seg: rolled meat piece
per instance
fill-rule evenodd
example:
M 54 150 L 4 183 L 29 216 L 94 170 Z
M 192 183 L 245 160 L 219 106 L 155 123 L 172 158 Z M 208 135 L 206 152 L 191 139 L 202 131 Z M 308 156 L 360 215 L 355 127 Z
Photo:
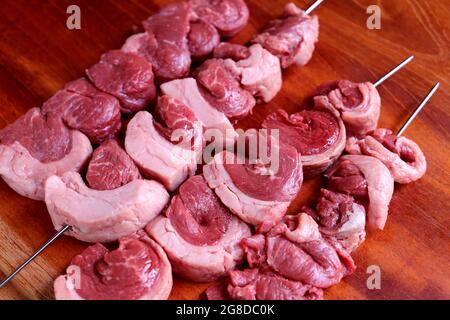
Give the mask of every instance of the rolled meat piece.
M 333 107 L 339 111 L 347 129 L 348 136 L 362 136 L 376 129 L 379 121 L 381 105 L 381 99 L 377 90 L 373 84 L 368 82 L 364 83 L 355 83 L 345 80 L 328 82 L 319 87 L 315 95 L 314 100 L 315 104 L 319 104 L 330 103 Z
M 366 234 L 365 230 L 366 220 L 366 212 L 364 207 L 354 201 L 353 197 L 344 194 L 336 193 L 322 188 L 320 197 L 316 205 L 315 210 L 307 208 L 303 208 L 304 211 L 312 216 L 319 225 L 319 230 L 324 238 L 334 238 L 350 253 L 352 252 L 364 242 Z
M 280 59 L 282 68 L 287 68 L 293 64 L 301 66 L 305 65 L 311 60 L 315 47 L 315 43 L 318 42 L 319 32 L 319 21 L 317 16 L 308 16 L 292 2 L 285 6 L 283 14 L 281 18 L 270 21 L 261 32 L 252 39 L 252 43 L 256 44 L 260 44 L 267 50 Z
M 92 147 L 88 138 L 79 131 L 69 129 L 64 125 L 59 117 L 51 115 L 44 116 L 39 108 L 33 108 L 13 123 L 0 130 L 0 175 L 7 184 L 20 195 L 36 200 L 44 200 L 44 185 L 47 178 L 53 175 L 61 175 L 70 171 L 79 171 L 84 167 L 92 153 Z
M 161 86 L 161 90 L 164 94 L 176 99 L 183 103 L 192 111 L 203 126 L 205 130 L 212 132 L 213 131 L 223 136 L 225 140 L 235 141 L 237 134 L 232 124 L 225 114 L 214 107 L 206 100 L 201 92 L 198 84 L 196 80 L 192 78 L 186 78 L 184 79 L 176 80 L 162 84 Z
M 328 179 L 328 189 L 337 192 L 352 196 L 357 200 L 367 205 L 367 224 L 369 228 L 383 230 L 387 220 L 390 202 L 394 191 L 394 180 L 387 167 L 379 160 L 373 157 L 361 155 L 345 155 L 339 159 L 339 161 L 324 174 Z
M 294 281 L 284 278 L 267 268 L 262 269 L 250 269 L 230 271 L 227 279 L 206 289 L 206 296 L 208 300 L 323 300 L 323 290 L 310 285 L 306 285 L 298 281 Z
M 208 186 L 202 176 L 193 176 L 180 186 L 179 194 L 174 197 L 164 216 L 158 217 L 146 227 L 146 231 L 161 245 L 168 255 L 175 273 L 188 280 L 199 282 L 213 281 L 223 276 L 243 261 L 243 252 L 239 245 L 241 240 L 251 235 L 250 228 L 242 221 L 230 213 L 226 207 L 221 204 L 219 199 Z
M 116 140 L 113 139 L 105 142 L 94 151 L 87 170 L 86 179 L 90 188 L 97 190 L 112 190 L 127 184 L 132 181 L 141 177 L 138 169 L 131 158 L 119 144 Z
M 248 47 L 239 44 L 235 44 L 227 42 L 222 42 L 216 46 L 213 53 L 214 58 L 223 59 L 231 59 L 235 61 L 237 61 L 247 59 L 250 57 L 250 51 Z
M 399 137 L 390 130 L 386 129 L 378 129 L 361 138 L 351 137 L 347 140 L 346 151 L 351 154 L 361 154 L 374 157 L 380 160 L 389 170 L 396 183 L 406 184 L 418 180 L 425 174 L 427 167 L 427 162 L 425 156 L 419 146 L 413 141 L 403 136 Z
M 225 64 L 240 81 L 241 85 L 256 98 L 258 102 L 269 102 L 276 96 L 281 89 L 282 85 L 282 73 L 279 59 L 266 50 L 259 44 L 256 44 L 249 47 L 250 54 L 248 58 L 235 62 L 234 60 L 230 59 L 225 60 Z
M 268 156 L 266 160 L 264 155 L 260 154 L 253 158 L 250 150 L 245 157 L 242 153 L 236 154 L 229 151 L 223 151 L 216 155 L 212 161 L 203 167 L 203 174 L 208 184 L 212 188 L 224 204 L 235 214 L 248 223 L 264 229 L 278 223 L 286 213 L 287 209 L 300 190 L 303 179 L 303 175 L 300 155 L 294 148 L 284 144 L 271 146 L 267 151 Z M 255 135 L 255 141 L 262 138 Z
M 89 78 L 98 89 L 114 96 L 120 101 L 123 113 L 133 113 L 145 109 L 148 105 L 156 96 L 156 88 L 151 63 L 144 58 L 136 54 L 119 50 L 113 50 L 103 54 L 100 61 L 86 71 Z
M 165 7 L 157 13 L 153 15 L 142 23 L 146 32 L 134 35 L 128 38 L 121 50 L 125 52 L 132 52 L 145 57 L 152 64 L 157 84 L 186 77 L 189 73 L 191 62 L 191 58 L 187 39 L 190 28 L 190 22 L 194 17 L 191 4 L 187 2 L 180 2 Z
M 143 228 L 162 211 L 169 200 L 169 195 L 162 185 L 154 181 L 144 180 L 135 180 L 121 187 L 111 190 L 101 191 L 90 189 L 86 186 L 82 178 L 78 173 L 68 172 L 60 177 L 52 176 L 47 179 L 45 186 L 45 201 L 54 226 L 58 230 L 65 225 L 70 225 L 71 229 L 65 233 L 85 242 L 111 242 Z
M 243 88 L 235 75 L 226 65 L 224 60 L 218 59 L 211 59 L 206 61 L 194 72 L 194 76 L 198 82 L 200 91 L 206 101 L 213 107 L 227 116 L 231 120 L 238 120 L 248 115 L 252 110 L 256 103 L 254 98 L 251 93 Z
M 56 300 L 164 300 L 168 298 L 171 291 L 173 282 L 170 264 L 166 255 L 160 246 L 148 237 L 145 232 L 142 231 L 120 238 L 118 248 L 111 251 L 99 243 L 89 247 L 82 253 L 74 257 L 65 274 L 58 277 L 54 283 L 54 291 Z
M 159 98 L 156 108 L 155 113 L 161 121 L 157 122 L 150 113 L 143 111 L 137 114 L 128 124 L 125 141 L 125 147 L 127 152 L 141 170 L 142 174 L 146 177 L 158 180 L 170 191 L 176 190 L 181 183 L 196 172 L 198 163 L 201 157 L 204 144 L 202 124 L 197 119 L 193 112 L 184 104 L 178 100 L 165 95 Z
M 193 9 L 197 16 L 202 20 L 215 26 L 222 37 L 232 37 L 241 31 L 247 24 L 249 17 L 249 10 L 244 0 L 223 0 L 219 1 L 215 0 L 190 0 Z
M 93 144 L 98 144 L 115 136 L 121 127 L 121 114 L 119 101 L 113 96 L 98 90 L 83 77 L 69 83 L 43 104 L 42 109 L 42 113 L 46 116 L 58 117 L 63 121 L 65 125 L 73 129 L 80 131 L 88 137 Z
M 336 161 L 341 155 L 345 147 L 346 139 L 346 130 L 344 124 L 337 111 L 327 102 L 323 100 L 323 104 L 317 104 L 313 109 L 301 111 L 291 115 L 281 109 L 267 116 L 262 125 L 262 127 L 270 131 L 278 129 L 281 140 L 297 149 L 301 157 L 305 179 L 310 179 L 322 173 Z
M 265 235 L 256 235 L 249 239 L 244 239 L 242 245 L 246 253 L 250 268 L 268 268 L 277 274 L 287 279 L 320 288 L 327 288 L 340 282 L 342 278 L 351 274 L 355 269 L 355 264 L 347 251 L 335 240 L 322 238 L 317 224 L 312 217 L 305 213 L 293 216 L 287 216 Z
M 220 36 L 216 28 L 212 24 L 205 22 L 201 20 L 190 22 L 190 31 L 188 35 L 188 44 L 191 56 L 194 60 L 199 60 L 203 59 L 207 57 L 213 52 L 215 48 L 220 42 Z

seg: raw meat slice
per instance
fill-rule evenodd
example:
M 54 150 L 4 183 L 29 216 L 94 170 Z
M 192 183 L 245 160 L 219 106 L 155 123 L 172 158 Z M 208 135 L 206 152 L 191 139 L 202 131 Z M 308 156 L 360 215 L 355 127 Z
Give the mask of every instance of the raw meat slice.
M 88 76 L 97 88 L 118 98 L 121 102 L 122 112 L 127 113 L 133 113 L 145 109 L 148 105 L 156 96 L 156 88 L 154 82 L 154 77 L 151 63 L 144 58 L 136 54 L 117 50 L 113 50 L 102 55 L 100 62 L 90 68 L 86 71 Z
M 121 119 L 120 104 L 118 100 L 114 97 L 98 90 L 93 86 L 84 78 L 80 78 L 67 84 L 66 86 L 43 104 L 42 109 L 42 113 L 47 116 L 58 117 L 69 127 L 73 129 L 78 130 L 85 134 L 93 144 L 97 144 L 114 137 L 121 127 Z
M 263 158 L 242 160 L 240 155 L 236 155 L 227 150 L 215 155 L 213 161 L 203 167 L 203 174 L 210 187 L 214 190 L 223 203 L 235 214 L 248 223 L 256 226 L 267 227 L 276 223 L 285 215 L 287 208 L 300 190 L 303 178 L 302 168 L 300 156 L 295 149 L 287 145 L 277 145 L 270 151 L 275 155 L 275 162 L 262 162 Z
M 206 61 L 195 71 L 194 76 L 197 80 L 199 84 L 200 92 L 208 103 L 219 111 L 225 114 L 229 119 L 236 120 L 240 119 L 248 115 L 252 110 L 256 103 L 251 93 L 243 89 L 237 78 L 226 65 L 224 60 L 218 59 L 211 59 Z
M 293 281 L 282 277 L 273 272 L 268 269 L 246 269 L 242 271 L 237 270 L 229 272 L 229 278 L 227 278 L 225 283 L 220 283 L 212 286 L 207 289 L 206 294 L 208 300 L 298 300 L 323 300 L 323 290 L 310 285 L 306 285 L 298 281 Z
M 147 112 L 140 112 L 128 124 L 125 142 L 126 151 L 139 167 L 144 176 L 158 180 L 170 191 L 176 190 L 181 183 L 196 172 L 203 148 L 203 132 L 202 125 L 188 107 L 176 99 L 168 96 L 164 96 L 158 99 L 156 113 L 160 115 L 163 125 L 156 122 L 151 114 Z
M 123 51 L 136 53 L 146 58 L 152 64 L 157 83 L 161 83 L 176 79 L 184 78 L 188 75 L 191 64 L 191 59 L 189 50 L 187 37 L 190 29 L 190 22 L 194 17 L 191 5 L 187 2 L 182 2 L 167 6 L 157 13 L 148 18 L 143 24 L 146 31 L 147 32 L 131 36 L 122 48 Z
M 317 16 L 308 16 L 293 3 L 290 3 L 285 6 L 283 15 L 280 19 L 276 19 L 268 23 L 261 33 L 257 35 L 253 38 L 252 43 L 256 43 L 260 44 L 267 50 L 280 59 L 282 68 L 287 68 L 293 64 L 302 66 L 307 64 L 312 57 L 315 48 L 315 44 L 318 40 L 319 34 L 319 22 Z
M 355 268 L 354 262 L 345 249 L 336 241 L 327 240 L 321 237 L 317 223 L 308 215 L 304 213 L 296 216 L 286 216 L 283 221 L 270 230 L 265 237 L 265 241 L 261 242 L 262 248 L 255 248 L 258 251 L 251 254 L 252 259 L 261 251 L 265 258 L 258 260 L 264 262 L 259 266 L 255 265 L 250 267 L 268 267 L 273 271 L 281 276 L 288 279 L 321 288 L 327 288 L 340 282 L 342 278 L 352 273 Z M 255 249 L 247 246 L 248 241 L 244 240 L 243 245 L 247 253 Z
M 367 82 L 358 84 L 345 80 L 340 81 L 334 81 L 325 83 L 318 89 L 314 100 L 316 104 L 329 103 L 339 111 L 344 122 L 349 136 L 362 136 L 376 129 L 380 117 L 381 99 L 377 90 L 372 83 Z
M 66 234 L 87 242 L 111 242 L 143 228 L 162 211 L 169 200 L 169 195 L 162 185 L 154 181 L 144 180 L 135 180 L 122 187 L 112 190 L 100 191 L 87 188 L 79 173 L 69 172 L 60 177 L 52 176 L 47 179 L 45 186 L 45 201 L 54 226 L 58 230 L 66 224 L 72 227 Z
M 162 92 L 167 95 L 180 101 L 190 108 L 197 118 L 202 124 L 205 130 L 216 131 L 217 134 L 221 134 L 227 140 L 234 140 L 237 134 L 229 120 L 225 115 L 210 104 L 203 96 L 195 79 L 191 78 L 185 78 L 187 79 L 175 80 L 170 82 L 164 83 L 161 87 Z
M 281 89 L 282 85 L 282 73 L 279 59 L 266 50 L 259 44 L 254 44 L 249 49 L 250 53 L 249 58 L 235 62 L 230 59 L 225 61 L 226 66 L 238 77 L 243 88 L 250 92 L 258 101 L 267 103 L 273 99 Z
M 44 200 L 44 183 L 49 176 L 56 175 L 61 175 L 69 171 L 78 171 L 82 169 L 92 153 L 92 147 L 87 137 L 80 132 L 66 128 L 59 118 L 52 116 L 43 116 L 39 108 L 33 108 L 15 122 L 0 131 L 0 175 L 8 185 L 18 193 L 35 200 Z
M 329 180 L 328 188 L 333 191 L 344 193 L 353 196 L 357 199 L 368 199 L 364 201 L 368 206 L 367 214 L 368 226 L 372 229 L 378 229 L 383 230 L 387 220 L 390 202 L 394 191 L 394 180 L 386 166 L 379 160 L 373 157 L 361 155 L 345 155 L 331 168 L 327 172 L 325 175 Z M 355 167 L 359 170 L 360 176 L 354 172 Z M 349 166 L 351 168 L 342 168 Z
M 98 190 L 110 190 L 115 189 L 127 184 L 132 181 L 140 178 L 139 170 L 130 157 L 121 147 L 116 140 L 109 140 L 100 145 L 94 152 L 87 171 L 86 179 L 90 188 Z
M 190 31 L 188 37 L 188 43 L 191 56 L 194 60 L 200 60 L 205 58 L 211 54 L 216 46 L 220 43 L 220 36 L 216 28 L 212 24 L 205 22 L 201 20 L 190 22 Z
M 215 26 L 222 36 L 227 37 L 232 37 L 238 33 L 246 26 L 249 16 L 249 10 L 244 0 L 223 0 L 219 1 L 215 0 L 189 0 L 192 4 L 193 9 L 199 18 Z
M 325 238 L 330 237 L 334 238 L 350 253 L 356 249 L 365 239 L 365 234 L 366 215 L 365 208 L 361 205 L 355 202 L 352 196 L 336 193 L 322 188 L 320 197 L 314 210 L 307 208 L 302 209 L 307 213 L 311 215 L 319 225 L 319 229 L 321 233 Z
M 194 176 L 181 185 L 179 192 L 172 200 L 165 217 L 158 217 L 146 227 L 147 232 L 162 246 L 168 255 L 175 273 L 189 280 L 200 282 L 212 281 L 224 275 L 230 270 L 234 269 L 243 259 L 243 252 L 239 244 L 242 239 L 251 236 L 250 228 L 227 210 L 206 183 L 202 176 Z
M 395 182 L 403 184 L 409 183 L 418 180 L 425 174 L 427 167 L 427 161 L 420 147 L 413 141 L 405 137 L 398 137 L 387 129 L 377 129 L 360 139 L 351 136 L 347 141 L 346 151 L 351 154 L 362 154 L 374 157 L 380 160 L 390 170 Z
M 301 155 L 303 167 L 304 175 L 306 179 L 314 177 L 322 173 L 340 157 L 345 147 L 346 139 L 346 130 L 343 122 L 334 108 L 325 102 L 324 104 L 317 104 L 314 109 L 301 111 L 288 116 L 287 112 L 281 109 L 269 115 L 263 122 L 262 126 L 270 131 L 278 129 L 282 141 L 295 147 Z
M 74 257 L 65 274 L 58 277 L 54 283 L 55 300 L 164 300 L 168 298 L 171 291 L 173 282 L 170 263 L 162 249 L 142 231 L 119 239 L 119 247 L 111 252 L 100 243 L 89 247 L 82 253 Z

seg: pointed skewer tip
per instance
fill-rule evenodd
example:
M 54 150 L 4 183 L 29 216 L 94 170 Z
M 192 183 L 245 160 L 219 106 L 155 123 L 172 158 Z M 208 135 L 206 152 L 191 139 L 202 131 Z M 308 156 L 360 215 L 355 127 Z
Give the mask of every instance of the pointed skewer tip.
M 305 12 L 306 15 L 308 15 L 314 11 L 324 0 L 318 0 L 312 4 Z
M 404 67 L 408 64 L 414 59 L 414 55 L 412 55 L 406 59 L 394 68 L 387 73 L 381 78 L 376 82 L 374 84 L 375 88 L 376 88 Z
M 397 134 L 398 137 L 402 135 L 412 122 L 422 110 L 438 89 L 440 85 L 438 81 L 433 87 L 419 105 L 416 109 L 400 129 Z

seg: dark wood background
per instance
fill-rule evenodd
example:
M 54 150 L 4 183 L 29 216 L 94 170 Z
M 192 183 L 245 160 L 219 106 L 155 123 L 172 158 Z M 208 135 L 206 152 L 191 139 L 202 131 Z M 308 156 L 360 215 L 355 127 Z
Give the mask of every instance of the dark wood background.
M 239 125 L 243 127 L 256 127 L 268 113 L 280 107 L 294 113 L 317 85 L 331 79 L 350 79 L 354 81 L 375 81 L 388 70 L 411 54 L 417 57 L 407 68 L 379 88 L 383 103 L 381 126 L 397 130 L 435 82 L 441 81 L 441 88 L 420 116 L 408 130 L 406 135 L 418 142 L 427 156 L 429 167 L 426 176 L 418 182 L 403 186 L 397 186 L 385 231 L 371 234 L 354 255 L 358 268 L 356 272 L 338 285 L 326 291 L 326 299 L 450 299 L 449 233 L 450 229 L 449 139 L 450 113 L 449 75 L 450 7 L 447 0 L 327 0 L 317 11 L 321 24 L 320 42 L 311 63 L 303 68 L 292 67 L 284 73 L 283 91 L 269 104 L 257 107 L 254 115 L 243 120 Z M 95 63 L 103 52 L 119 47 L 141 21 L 171 1 L 154 0 L 2 0 L 0 7 L 0 127 L 6 126 L 30 108 L 39 106 L 66 83 L 81 76 L 86 68 Z M 52 235 L 54 231 L 44 204 L 20 197 L 0 181 L 0 278 L 10 272 Z M 52 284 L 54 279 L 63 272 L 73 256 L 81 252 L 87 245 L 64 236 L 51 247 L 4 289 L 0 290 L 0 299 L 53 299 Z M 270 19 L 280 14 L 287 0 L 247 0 L 251 11 L 250 24 L 233 41 L 243 44 Z M 194 284 L 176 279 L 171 299 L 196 299 L 208 284 Z M 318 193 L 320 182 L 316 180 L 306 183 L 290 211 L 294 214 L 304 204 L 309 203 Z M 82 31 L 69 31 L 66 27 L 66 8 L 72 4 L 80 5 L 82 14 Z M 367 30 L 366 7 L 376 2 L 382 9 L 382 30 Z M 367 268 L 370 264 L 381 267 L 381 290 L 367 290 Z M 297 1 L 300 7 L 306 8 L 313 0 Z

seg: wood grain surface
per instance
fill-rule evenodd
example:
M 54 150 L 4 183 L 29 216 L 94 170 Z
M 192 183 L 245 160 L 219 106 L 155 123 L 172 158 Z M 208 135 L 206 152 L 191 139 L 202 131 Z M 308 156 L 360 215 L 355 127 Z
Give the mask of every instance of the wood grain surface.
M 321 24 L 320 41 L 311 63 L 303 68 L 293 67 L 285 72 L 282 92 L 269 104 L 258 106 L 253 114 L 239 123 L 242 128 L 258 127 L 264 117 L 276 108 L 283 108 L 290 112 L 296 111 L 315 87 L 325 81 L 335 79 L 350 79 L 354 81 L 375 81 L 388 70 L 411 54 L 416 56 L 415 60 L 404 70 L 383 84 L 380 90 L 382 101 L 382 115 L 380 126 L 397 130 L 435 82 L 441 81 L 441 89 L 405 134 L 419 143 L 427 157 L 429 166 L 426 176 L 418 182 L 403 186 L 397 185 L 385 231 L 368 235 L 368 240 L 353 254 L 358 267 L 356 272 L 336 286 L 326 291 L 326 299 L 450 299 L 450 249 L 449 245 L 450 219 L 450 170 L 449 149 L 450 107 L 449 78 L 450 8 L 448 0 L 327 0 L 317 10 Z M 0 7 L 0 127 L 6 126 L 29 109 L 40 105 L 66 83 L 83 75 L 84 70 L 96 62 L 102 53 L 120 46 L 140 22 L 163 6 L 173 1 L 151 0 L 2 0 Z M 52 225 L 44 204 L 21 197 L 0 181 L 0 278 L 9 273 L 54 233 Z M 73 256 L 81 252 L 87 245 L 68 237 L 63 237 L 47 250 L 4 289 L 0 289 L 0 299 L 53 299 L 52 284 L 54 279 L 63 272 Z M 231 41 L 244 44 L 270 19 L 279 15 L 287 0 L 248 0 L 252 18 L 245 30 Z M 171 299 L 197 299 L 208 284 L 195 284 L 176 279 Z M 306 182 L 289 212 L 296 213 L 303 204 L 308 204 L 318 195 L 320 180 Z M 66 28 L 66 9 L 71 3 L 81 6 L 82 30 L 70 31 Z M 382 8 L 382 30 L 368 30 L 366 7 L 377 3 Z M 381 290 L 368 290 L 366 284 L 368 275 L 366 271 L 371 264 L 381 268 Z M 306 8 L 313 0 L 297 1 L 300 7 Z

